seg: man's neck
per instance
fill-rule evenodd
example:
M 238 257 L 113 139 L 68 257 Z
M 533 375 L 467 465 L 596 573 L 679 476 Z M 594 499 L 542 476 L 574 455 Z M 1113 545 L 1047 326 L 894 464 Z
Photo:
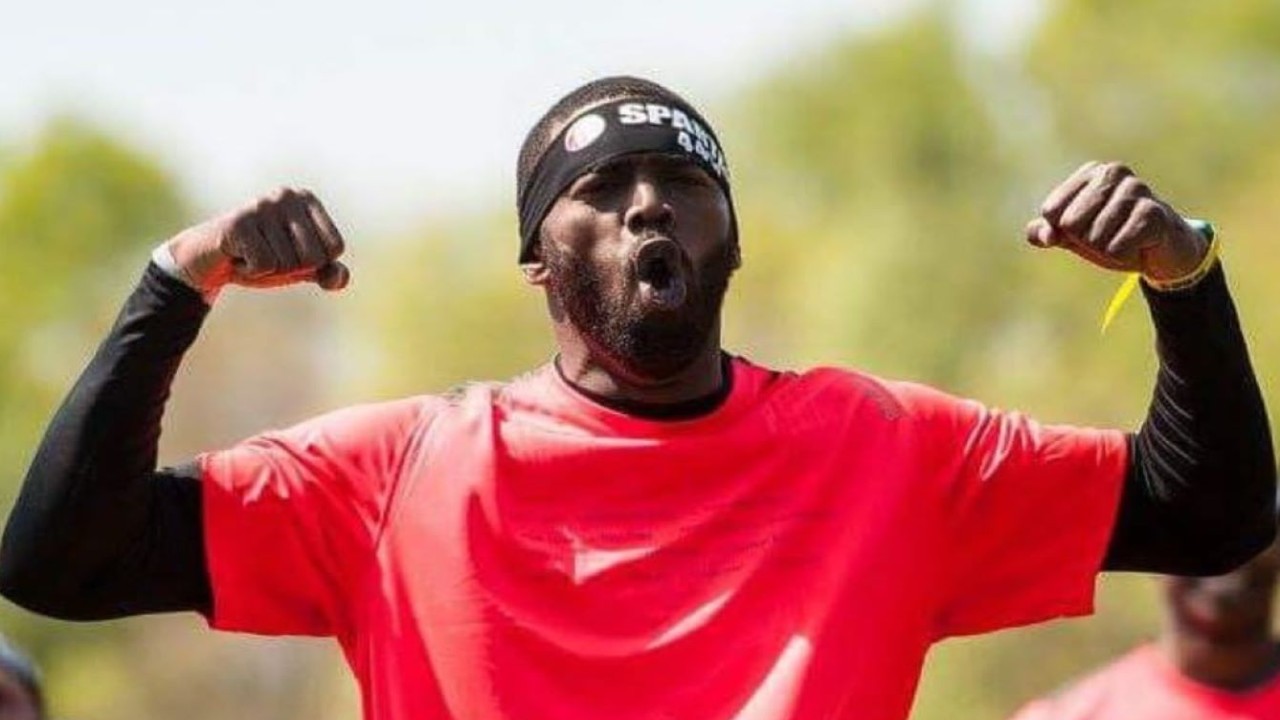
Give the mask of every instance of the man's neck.
M 673 376 L 659 380 L 650 380 L 632 377 L 595 357 L 582 342 L 561 342 L 557 362 L 558 370 L 569 383 L 586 394 L 603 402 L 635 406 L 665 406 L 695 402 L 722 393 L 728 383 L 718 333 L 712 333 L 708 340 L 708 347 L 688 366 Z
M 569 381 L 576 391 L 595 402 L 618 412 L 645 419 L 673 421 L 694 419 L 708 414 L 720 407 L 732 392 L 733 378 L 731 358 L 727 354 L 723 354 L 721 360 L 723 381 L 721 387 L 712 393 L 689 400 L 670 403 L 656 403 L 604 397 L 597 395 L 581 386 Z M 564 378 L 564 373 L 560 370 L 558 357 L 555 370 Z
M 1161 639 L 1161 650 L 1174 666 L 1185 676 L 1200 683 L 1228 691 L 1248 690 L 1269 680 L 1280 671 L 1280 647 L 1266 635 L 1237 643 L 1224 644 L 1186 635 L 1170 634 Z

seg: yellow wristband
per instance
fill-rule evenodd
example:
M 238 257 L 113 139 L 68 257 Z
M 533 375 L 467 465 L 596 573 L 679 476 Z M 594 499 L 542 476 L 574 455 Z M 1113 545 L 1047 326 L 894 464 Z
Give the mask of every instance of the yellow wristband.
M 1216 235 L 1210 230 L 1207 234 L 1211 240 L 1204 257 L 1196 268 L 1189 273 L 1181 277 L 1168 280 L 1158 280 L 1143 276 L 1143 280 L 1150 288 L 1163 292 L 1179 290 L 1195 285 L 1209 273 L 1218 257 L 1219 241 Z
M 1141 281 L 1156 291 L 1165 292 L 1180 290 L 1193 286 L 1202 280 L 1212 269 L 1218 258 L 1219 252 L 1219 238 L 1213 225 L 1207 221 L 1196 219 L 1188 219 L 1187 223 L 1209 240 L 1209 246 L 1199 265 L 1189 273 L 1181 277 L 1163 281 L 1145 277 L 1138 273 L 1131 273 L 1113 295 L 1104 313 L 1101 323 L 1101 332 L 1105 333 L 1110 324 Z

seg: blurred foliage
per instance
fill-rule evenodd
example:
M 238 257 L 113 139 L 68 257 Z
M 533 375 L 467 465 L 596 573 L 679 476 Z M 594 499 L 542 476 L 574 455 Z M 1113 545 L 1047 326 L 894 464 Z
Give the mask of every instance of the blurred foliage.
M 745 150 L 735 164 L 744 238 L 743 299 L 730 306 L 731 336 L 755 345 L 755 324 L 764 319 L 770 344 L 756 351 L 789 362 L 853 362 L 874 371 L 930 379 L 953 387 L 973 372 L 974 355 L 959 350 L 984 347 L 1001 324 L 1014 288 L 991 285 L 991 277 L 1009 277 L 1011 232 L 996 210 L 1012 174 L 994 151 L 999 141 L 979 93 L 963 79 L 962 49 L 942 17 L 927 16 L 878 37 L 851 38 L 770 78 L 742 99 L 726 144 Z M 930 318 L 926 333 L 912 318 Z
M 353 330 L 364 337 L 355 346 L 377 348 L 377 371 L 352 378 L 378 396 L 436 392 L 464 382 L 504 379 L 547 361 L 553 353 L 550 328 L 539 292 L 524 283 L 515 260 L 518 246 L 513 212 L 469 221 L 443 219 L 410 238 L 370 250 L 374 254 L 362 261 L 362 281 L 354 285 Z M 363 278 L 375 285 L 366 289 Z
M 187 210 L 169 178 L 153 163 L 72 118 L 54 119 L 26 152 L 14 153 L 0 168 L 0 361 L 0 461 L 12 468 L 31 442 L 41 412 L 32 412 L 63 392 L 61 377 L 66 369 L 78 370 L 80 351 L 95 340 L 104 319 L 115 313 L 115 299 L 137 273 L 139 248 L 153 242 L 188 217 Z
M 1055 421 L 1131 426 L 1143 416 L 1154 373 L 1151 335 L 1140 300 L 1134 300 L 1104 338 L 1096 322 L 1119 277 L 1091 269 L 1066 253 L 1037 251 L 1022 243 L 1022 229 L 1045 192 L 1086 158 L 1119 158 L 1131 164 L 1183 213 L 1213 218 L 1225 236 L 1224 256 L 1270 406 L 1278 406 L 1269 373 L 1280 358 L 1280 326 L 1269 313 L 1277 295 L 1269 276 L 1280 255 L 1270 236 L 1280 192 L 1280 141 L 1271 130 L 1280 108 L 1280 6 L 1268 0 L 1207 3 L 1196 0 L 1057 0 L 1020 47 L 1001 52 L 980 51 L 956 28 L 948 4 L 935 1 L 896 25 L 843 37 L 789 61 L 713 111 L 733 165 L 745 260 L 726 305 L 726 346 L 769 364 L 796 366 L 837 363 L 921 381 Z M 163 455 L 172 461 L 332 405 L 379 397 L 441 391 L 462 381 L 510 377 L 548 359 L 553 350 L 540 291 L 524 284 L 515 265 L 516 233 L 510 207 L 479 215 L 426 218 L 421 231 L 352 249 L 356 283 L 335 299 L 308 290 L 262 295 L 227 293 L 184 369 L 167 422 Z M 0 458 L 10 470 L 0 492 L 10 497 L 41 427 L 108 323 L 151 244 L 192 218 L 180 192 L 156 162 L 71 119 L 58 119 L 33 141 L 0 151 Z M 85 720 L 184 715 L 191 719 L 353 717 L 359 710 L 335 649 L 324 644 L 210 636 L 198 618 L 155 618 L 87 627 L 44 621 L 6 607 L 0 622 L 44 664 L 58 712 Z M 931 655 L 914 718 L 997 718 L 1155 632 L 1160 605 L 1149 578 L 1108 577 L 1094 618 L 944 643 Z

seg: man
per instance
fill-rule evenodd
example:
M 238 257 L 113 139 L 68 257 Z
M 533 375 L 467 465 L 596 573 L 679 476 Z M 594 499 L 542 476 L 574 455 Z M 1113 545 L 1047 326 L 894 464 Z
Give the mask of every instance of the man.
M 1014 720 L 1280 720 L 1280 646 L 1271 635 L 1272 608 L 1280 562 L 1280 545 L 1274 544 L 1250 562 L 1225 576 L 1206 578 L 1171 577 L 1162 579 L 1167 620 L 1160 641 L 1138 648 L 1053 697 L 1031 703 L 1016 715 Z
M 228 284 L 269 287 L 310 280 L 330 289 L 345 285 L 341 236 L 317 200 L 288 190 L 182 232 L 160 247 L 116 325 L 51 424 L 8 525 L 0 558 L 0 591 L 34 611 L 78 620 L 171 610 L 199 610 L 220 630 L 336 636 L 360 684 L 365 716 L 377 719 L 675 718 L 757 720 L 906 717 L 926 649 L 937 639 L 1089 611 L 1098 568 L 1215 574 L 1236 566 L 1271 541 L 1274 472 L 1267 420 L 1223 277 L 1210 243 L 1122 165 L 1089 163 L 1052 192 L 1027 234 L 1033 245 L 1065 247 L 1099 265 L 1144 273 L 1163 363 L 1147 424 L 1136 434 L 1040 425 L 926 388 L 828 367 L 804 373 L 772 371 L 721 350 L 719 305 L 741 257 L 727 162 L 710 124 L 682 98 L 654 83 L 624 76 L 591 82 L 560 100 L 531 131 L 519 155 L 518 196 L 523 277 L 545 293 L 558 353 L 552 362 L 508 383 L 347 409 L 155 472 L 155 446 L 169 382 L 215 296 Z

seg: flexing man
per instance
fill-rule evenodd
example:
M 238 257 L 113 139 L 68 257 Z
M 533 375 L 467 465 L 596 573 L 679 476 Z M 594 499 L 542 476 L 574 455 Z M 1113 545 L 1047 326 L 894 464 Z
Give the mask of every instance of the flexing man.
M 1166 614 L 1164 630 L 1157 643 L 1143 645 L 1050 698 L 1034 701 L 1018 713 L 1014 720 L 1280 720 L 1280 645 L 1272 635 L 1273 603 L 1280 564 L 1280 545 L 1274 544 L 1247 564 L 1224 576 L 1205 578 L 1171 577 L 1162 579 Z
M 1267 419 L 1213 245 L 1122 165 L 1088 163 L 1054 190 L 1026 231 L 1033 245 L 1064 247 L 1101 266 L 1143 273 L 1162 364 L 1147 422 L 1137 434 L 1043 425 L 924 387 L 830 367 L 801 373 L 766 369 L 720 348 L 720 304 L 741 256 L 727 161 L 711 125 L 682 98 L 647 80 L 608 77 L 579 88 L 551 108 L 525 139 L 517 168 L 521 266 L 527 282 L 544 290 L 558 351 L 553 361 L 510 382 L 347 409 L 156 471 L 156 441 L 171 379 L 218 292 L 230 283 L 264 288 L 312 279 L 330 289 L 346 284 L 340 235 L 314 196 L 288 190 L 182 232 L 159 248 L 119 320 L 55 417 L 28 474 L 0 551 L 0 591 L 35 612 L 80 619 L 195 609 L 221 630 L 336 636 L 359 682 L 366 717 L 384 720 L 669 719 L 905 718 L 926 650 L 936 639 L 1091 611 L 1094 576 L 1101 567 L 1212 575 L 1240 564 L 1271 542 L 1274 471 Z

